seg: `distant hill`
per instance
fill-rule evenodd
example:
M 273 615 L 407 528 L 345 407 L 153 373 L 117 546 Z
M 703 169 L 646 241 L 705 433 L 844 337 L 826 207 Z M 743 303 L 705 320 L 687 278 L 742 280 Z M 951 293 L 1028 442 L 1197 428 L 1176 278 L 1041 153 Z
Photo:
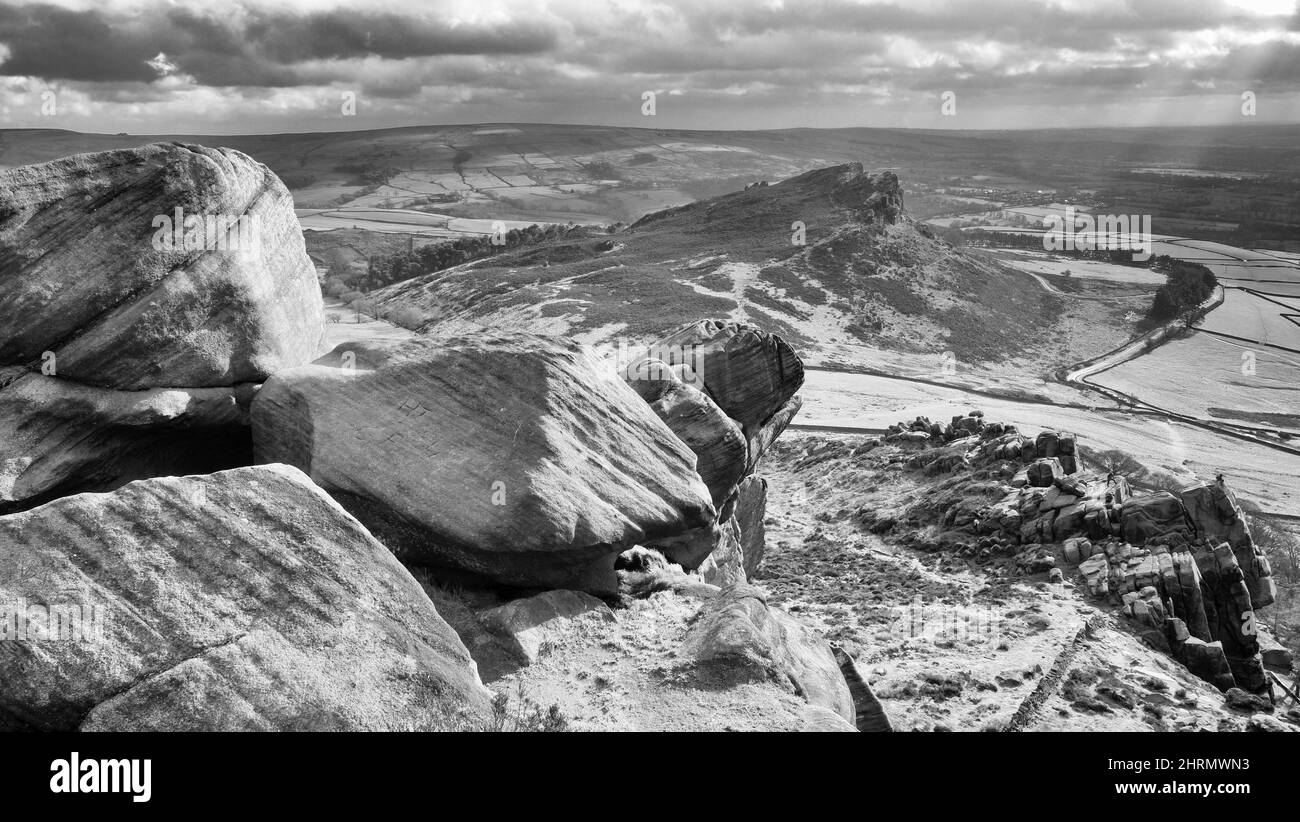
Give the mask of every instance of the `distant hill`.
M 603 237 L 553 240 L 404 281 L 374 292 L 382 309 L 413 308 L 426 315 L 425 331 L 462 332 L 485 326 L 568 334 L 595 344 L 617 338 L 648 341 L 684 321 L 713 317 L 746 320 L 785 336 L 814 361 L 906 356 L 938 362 L 947 351 L 964 363 L 996 363 L 1032 351 L 1049 333 L 1060 311 L 1058 298 L 1021 273 L 955 250 L 908 217 L 898 177 L 890 171 L 869 173 L 857 162 L 807 172 L 789 179 L 650 214 L 624 230 Z
M 124 135 L 86 134 L 56 129 L 0 130 L 0 166 L 29 164 L 72 154 L 170 140 L 236 148 L 266 164 L 290 187 L 307 228 L 323 229 L 365 225 L 377 210 L 401 209 L 425 235 L 485 232 L 471 221 L 630 223 L 647 213 L 736 190 L 753 181 L 783 179 L 806 171 L 852 161 L 896 171 L 909 184 L 909 210 L 916 220 L 999 207 L 1003 203 L 1028 205 L 1086 193 L 1128 213 L 1153 213 L 1170 228 L 1245 220 L 1261 223 L 1255 232 L 1273 232 L 1294 213 L 1300 172 L 1300 126 L 977 131 L 862 128 L 742 131 L 658 129 L 648 117 L 646 128 L 543 124 L 475 124 L 268 135 Z M 400 231 L 387 220 L 377 228 Z M 1250 214 L 1242 214 L 1242 202 L 1251 202 Z

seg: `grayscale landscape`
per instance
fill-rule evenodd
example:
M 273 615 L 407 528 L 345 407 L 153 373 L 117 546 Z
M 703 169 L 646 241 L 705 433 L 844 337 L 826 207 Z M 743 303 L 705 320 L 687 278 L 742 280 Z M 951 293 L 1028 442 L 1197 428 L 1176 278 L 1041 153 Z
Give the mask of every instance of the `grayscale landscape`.
M 386 12 L 254 4 L 235 14 L 173 9 L 142 22 L 123 8 L 0 4 L 0 638 L 0 731 L 1300 731 L 1300 99 L 1295 8 L 1153 13 L 1165 32 L 1133 31 L 1158 60 L 1116 35 L 1120 21 L 1080 11 L 1069 50 L 1047 11 L 995 26 L 968 3 L 952 6 L 1001 59 L 948 32 L 942 13 L 867 3 L 902 40 L 877 45 L 853 4 L 827 3 L 797 25 L 763 5 L 681 10 L 679 69 L 616 35 L 622 25 L 654 41 L 655 14 L 578 24 L 580 13 L 513 9 L 512 22 L 445 25 L 414 5 Z M 838 74 L 790 102 L 855 35 L 872 56 L 858 69 L 888 93 L 844 91 Z M 1232 60 L 1179 49 L 1212 31 Z M 771 48 L 771 77 L 733 42 Z M 1140 78 L 1109 81 L 1116 58 Z M 1013 34 L 1036 68 L 1016 68 Z M 559 42 L 596 49 L 562 59 Z

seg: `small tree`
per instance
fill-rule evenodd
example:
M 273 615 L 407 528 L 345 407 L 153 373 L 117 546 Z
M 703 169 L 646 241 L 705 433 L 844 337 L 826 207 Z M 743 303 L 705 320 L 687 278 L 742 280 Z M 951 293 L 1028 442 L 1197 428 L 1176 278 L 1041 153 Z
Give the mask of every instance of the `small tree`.
M 424 323 L 424 317 L 422 313 L 416 309 L 410 306 L 400 306 L 389 312 L 387 319 L 395 325 L 410 330 L 416 330 Z
M 325 254 L 327 277 L 346 283 L 351 283 L 355 275 L 351 263 L 351 256 L 341 247 L 336 246 L 328 250 Z

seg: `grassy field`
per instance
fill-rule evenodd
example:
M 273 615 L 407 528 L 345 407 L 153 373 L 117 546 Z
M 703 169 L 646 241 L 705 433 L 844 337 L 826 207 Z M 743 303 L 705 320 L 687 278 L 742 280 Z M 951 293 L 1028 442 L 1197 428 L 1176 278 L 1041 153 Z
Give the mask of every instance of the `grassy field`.
M 1202 417 L 1249 425 L 1254 424 L 1300 434 L 1300 355 L 1280 352 L 1261 346 L 1252 346 L 1202 333 L 1194 333 L 1189 337 L 1168 342 L 1149 353 L 1092 377 L 1094 383 L 1134 395 L 1159 406 Z M 1244 368 L 1243 356 L 1247 351 L 1254 354 L 1253 371 Z

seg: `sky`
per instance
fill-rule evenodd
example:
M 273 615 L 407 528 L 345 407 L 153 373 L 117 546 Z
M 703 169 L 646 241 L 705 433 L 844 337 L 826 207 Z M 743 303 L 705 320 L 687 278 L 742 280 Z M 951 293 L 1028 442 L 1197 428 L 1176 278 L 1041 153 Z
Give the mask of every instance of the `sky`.
M 97 0 L 0 0 L 0 128 L 54 128 L 131 134 L 225 134 L 355 130 L 406 125 L 533 122 L 709 129 L 869 126 L 960 129 L 1300 122 L 1300 11 L 1295 0 L 902 0 L 768 0 L 749 2 L 614 0 L 406 0 L 339 3 L 302 0 Z

